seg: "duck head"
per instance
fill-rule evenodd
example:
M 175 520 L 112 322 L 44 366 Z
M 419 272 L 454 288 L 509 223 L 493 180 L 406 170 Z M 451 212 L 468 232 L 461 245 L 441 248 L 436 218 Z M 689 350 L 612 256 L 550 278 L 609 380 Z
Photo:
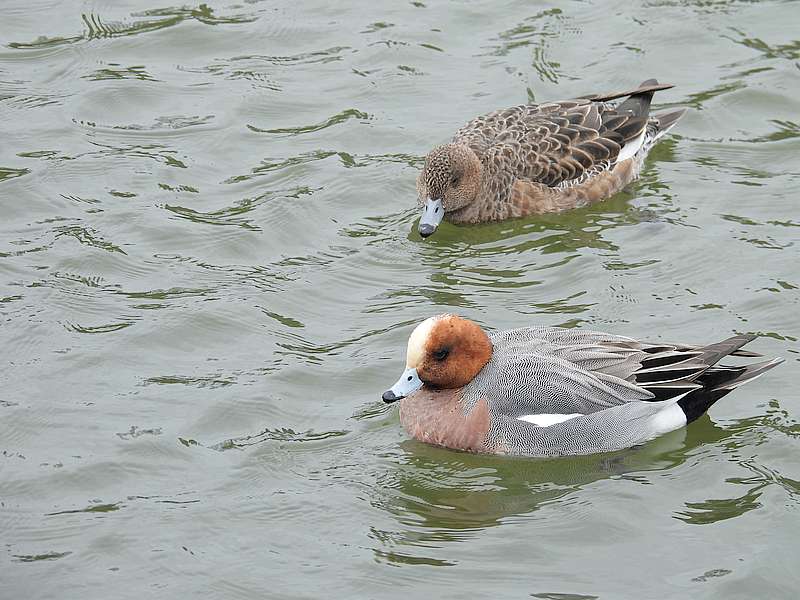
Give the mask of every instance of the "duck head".
M 450 314 L 446 314 L 426 319 L 415 328 L 408 341 L 407 352 L 406 369 L 396 384 L 382 395 L 383 400 L 388 403 L 401 399 L 425 385 L 437 388 L 453 389 L 463 387 L 471 381 L 490 360 L 492 353 L 492 345 L 486 333 L 475 322 Z
M 417 182 L 418 201 L 423 207 L 423 213 L 418 226 L 421 237 L 427 237 L 433 234 L 446 213 L 463 209 L 475 200 L 480 186 L 482 167 L 481 163 L 474 151 L 464 144 L 450 144 L 435 147 L 426 157 L 425 164 Z

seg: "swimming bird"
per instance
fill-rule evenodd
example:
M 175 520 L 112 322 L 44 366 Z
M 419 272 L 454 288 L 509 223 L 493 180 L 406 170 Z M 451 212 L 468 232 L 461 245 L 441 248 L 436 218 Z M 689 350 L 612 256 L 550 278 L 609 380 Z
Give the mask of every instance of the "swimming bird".
M 552 327 L 526 327 L 487 334 L 478 324 L 450 313 L 426 319 L 414 329 L 408 341 L 406 369 L 396 384 L 382 395 L 387 404 L 400 400 L 400 421 L 412 437 L 430 444 L 474 452 L 534 456 L 578 455 L 618 450 L 637 445 L 684 426 L 702 416 L 718 399 L 784 361 L 780 358 L 738 366 L 718 364 L 727 356 L 752 357 L 761 355 L 740 349 L 756 336 L 741 334 L 711 345 L 697 346 L 645 342 L 607 333 Z
M 432 235 L 443 218 L 457 224 L 479 223 L 567 210 L 608 198 L 637 178 L 644 159 L 654 144 L 674 126 L 686 109 L 650 115 L 650 103 L 655 92 L 673 87 L 650 78 L 634 90 L 590 96 L 557 102 L 516 106 L 477 117 L 458 130 L 450 142 L 429 151 L 417 180 L 418 203 L 424 208 L 418 229 L 423 238 Z M 616 106 L 610 101 L 628 97 Z

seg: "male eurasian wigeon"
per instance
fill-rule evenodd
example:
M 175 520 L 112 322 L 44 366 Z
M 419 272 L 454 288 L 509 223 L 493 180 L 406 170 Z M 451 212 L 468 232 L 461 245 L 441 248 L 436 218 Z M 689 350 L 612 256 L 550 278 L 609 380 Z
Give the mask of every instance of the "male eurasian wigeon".
M 706 347 L 642 342 L 612 334 L 551 327 L 528 327 L 486 334 L 475 322 L 449 314 L 428 318 L 415 328 L 408 341 L 406 370 L 396 384 L 382 395 L 386 403 L 400 400 L 400 420 L 407 431 L 417 440 L 436 445 L 475 452 L 537 456 L 584 454 L 625 449 L 682 427 L 704 414 L 712 404 L 737 387 L 752 380 L 784 361 L 780 358 L 739 366 L 723 366 L 717 362 L 728 356 L 752 357 L 761 355 L 739 349 L 756 337 L 742 334 Z
M 636 178 L 644 159 L 652 147 L 685 113 L 685 108 L 650 116 L 650 103 L 655 92 L 673 87 L 650 78 L 634 90 L 542 104 L 520 105 L 475 118 L 457 131 L 450 143 L 435 148 L 427 155 L 423 169 L 417 180 L 418 203 L 424 208 L 418 229 L 423 238 L 432 235 L 443 218 L 457 224 L 486 222 L 571 209 L 610 197 Z M 609 101 L 624 97 L 628 98 L 616 106 Z

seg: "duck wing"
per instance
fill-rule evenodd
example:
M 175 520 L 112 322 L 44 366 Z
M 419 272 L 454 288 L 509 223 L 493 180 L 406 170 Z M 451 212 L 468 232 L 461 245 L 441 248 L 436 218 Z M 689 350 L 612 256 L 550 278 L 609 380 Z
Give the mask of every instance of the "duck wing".
M 738 335 L 720 342 L 704 346 L 668 343 L 652 343 L 606 333 L 554 327 L 526 327 L 492 333 L 490 337 L 498 357 L 514 357 L 538 355 L 565 360 L 576 368 L 596 374 L 622 379 L 649 392 L 654 400 L 666 400 L 694 390 L 693 397 L 699 395 L 702 389 L 708 390 L 741 375 L 749 368 L 759 367 L 764 363 L 731 367 L 717 364 L 727 356 L 748 357 L 762 357 L 758 353 L 742 350 L 743 346 L 755 338 L 751 335 Z
M 623 379 L 597 371 L 587 370 L 564 358 L 537 352 L 521 353 L 518 348 L 513 352 L 498 352 L 496 347 L 492 359 L 464 389 L 462 398 L 467 411 L 483 399 L 487 401 L 490 413 L 517 419 L 527 417 L 536 421 L 535 417 L 573 416 L 590 414 L 633 401 L 651 400 L 655 396 L 645 389 Z M 548 350 L 546 343 L 539 350 Z
M 640 342 L 626 337 L 600 332 L 554 327 L 525 327 L 493 333 L 491 337 L 493 345 L 501 352 L 512 354 L 519 353 L 526 354 L 531 352 L 565 359 L 581 369 L 596 372 L 600 372 L 633 382 L 633 373 L 641 367 L 641 361 L 646 355 Z
M 551 340 L 531 337 L 527 344 L 529 352 L 524 354 L 525 343 L 518 338 L 511 343 L 496 344 L 490 361 L 472 382 L 465 387 L 462 395 L 465 411 L 469 413 L 482 399 L 486 400 L 490 416 L 490 425 L 484 444 L 490 452 L 535 456 L 550 456 L 594 453 L 625 448 L 641 443 L 686 424 L 687 418 L 677 403 L 698 386 L 661 400 L 644 386 L 604 372 L 607 368 L 618 369 L 631 361 L 631 351 L 615 352 L 614 339 L 607 340 L 600 334 L 581 336 L 578 344 L 563 343 L 569 338 L 569 332 L 538 331 L 550 335 Z M 638 370 L 640 363 L 637 355 L 634 371 Z M 597 342 L 587 347 L 586 341 Z
M 490 169 L 496 172 L 503 172 L 519 180 L 535 182 L 554 187 L 590 176 L 634 155 L 643 145 L 649 122 L 649 107 L 654 91 L 672 86 L 649 80 L 636 90 L 601 96 L 597 95 L 580 99 L 536 105 L 522 105 L 491 113 L 473 120 L 456 133 L 453 142 L 468 145 Z M 616 107 L 607 101 L 627 95 L 627 99 Z
M 645 442 L 659 435 L 679 428 L 699 417 L 716 401 L 737 387 L 758 377 L 783 361 L 777 359 L 741 366 L 720 365 L 719 361 L 729 356 L 756 356 L 740 349 L 755 336 L 740 335 L 706 346 L 649 343 L 604 333 L 557 328 L 533 327 L 497 332 L 491 336 L 494 349 L 491 361 L 464 390 L 463 397 L 466 409 L 483 399 L 487 400 L 492 422 L 485 444 L 494 451 L 535 456 L 578 454 L 616 450 Z

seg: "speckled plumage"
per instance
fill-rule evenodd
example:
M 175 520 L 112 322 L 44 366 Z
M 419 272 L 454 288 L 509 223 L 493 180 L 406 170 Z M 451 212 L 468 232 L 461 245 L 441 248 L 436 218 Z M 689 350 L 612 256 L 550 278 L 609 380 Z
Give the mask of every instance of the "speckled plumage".
M 756 337 L 742 334 L 708 346 L 649 343 L 607 333 L 552 327 L 525 327 L 486 334 L 477 324 L 453 315 L 438 315 L 420 323 L 409 339 L 405 372 L 393 387 L 382 395 L 385 402 L 400 401 L 400 421 L 413 438 L 431 444 L 474 452 L 536 456 L 556 456 L 612 451 L 638 445 L 696 420 L 721 398 L 783 362 L 781 358 L 740 365 L 720 364 L 729 356 L 750 357 L 761 356 L 741 348 Z
M 442 200 L 445 219 L 455 223 L 476 223 L 572 209 L 610 197 L 636 178 L 643 160 L 650 148 L 684 113 L 684 109 L 653 116 L 649 114 L 650 101 L 655 91 L 672 87 L 649 79 L 636 90 L 535 105 L 520 105 L 475 118 L 457 131 L 450 143 L 432 149 L 417 182 L 419 203 L 424 203 L 429 198 Z M 626 97 L 619 105 L 610 102 Z

